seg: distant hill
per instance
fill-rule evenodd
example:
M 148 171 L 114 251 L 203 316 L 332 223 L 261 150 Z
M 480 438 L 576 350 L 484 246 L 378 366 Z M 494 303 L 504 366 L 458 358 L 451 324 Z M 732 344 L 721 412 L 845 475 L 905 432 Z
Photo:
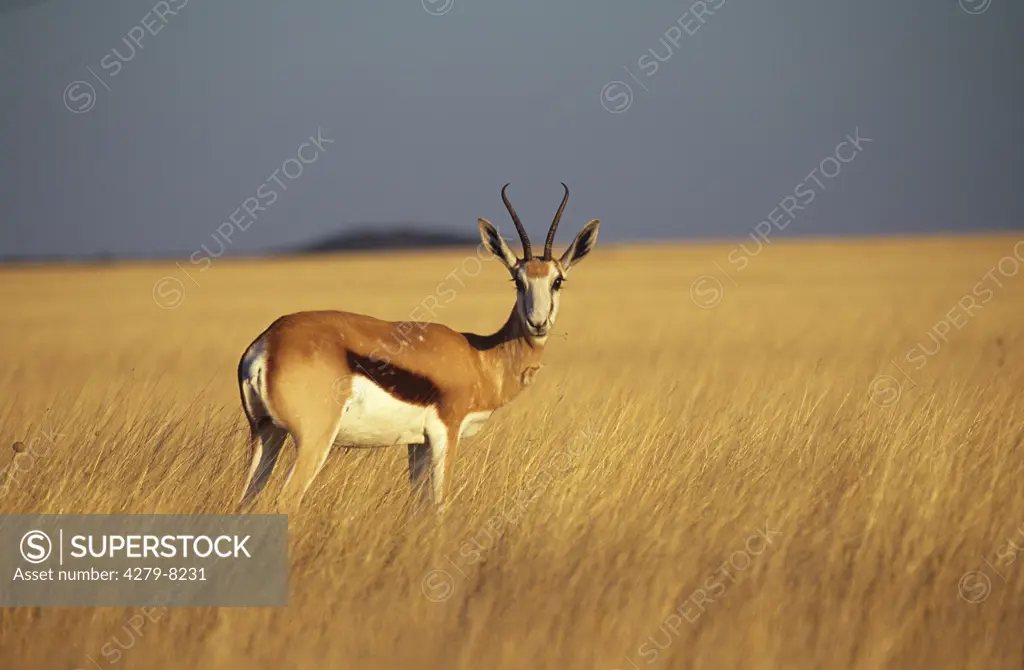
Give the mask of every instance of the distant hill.
M 350 231 L 340 232 L 299 247 L 296 251 L 300 253 L 325 253 L 345 251 L 390 250 L 409 250 L 448 247 L 476 246 L 480 241 L 478 235 L 458 233 L 436 228 L 432 229 L 420 224 L 381 224 L 372 226 L 363 226 Z
M 406 223 L 363 225 L 350 230 L 329 235 L 302 245 L 273 249 L 255 253 L 236 255 L 229 251 L 228 257 L 248 257 L 253 258 L 327 253 L 473 247 L 480 244 L 480 237 L 473 233 L 458 233 L 425 224 Z M 119 255 L 107 252 L 90 255 L 64 255 L 54 254 L 26 255 L 17 257 L 0 254 L 0 266 L 8 264 L 65 263 L 100 265 L 130 260 L 145 260 L 156 261 L 189 258 L 190 250 L 173 253 Z M 511 244 L 516 244 L 511 238 L 505 238 Z

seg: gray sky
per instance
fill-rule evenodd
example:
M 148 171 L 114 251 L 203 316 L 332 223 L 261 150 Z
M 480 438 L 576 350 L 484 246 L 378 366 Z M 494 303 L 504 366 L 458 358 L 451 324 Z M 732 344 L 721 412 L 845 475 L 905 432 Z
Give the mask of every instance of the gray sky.
M 508 238 L 514 231 L 498 195 L 504 182 L 527 228 L 541 241 L 567 181 L 572 192 L 559 239 L 562 245 L 590 218 L 602 218 L 602 240 L 745 236 L 803 182 L 816 194 L 776 235 L 967 231 L 1024 225 L 1024 104 L 1020 68 L 1024 60 L 1024 3 L 1014 0 L 859 0 L 631 2 L 508 0 L 294 0 L 102 0 L 8 0 L 0 11 L 0 222 L 0 255 L 79 254 L 192 254 L 235 213 L 228 255 L 306 242 L 353 224 L 416 221 L 474 233 L 476 217 L 490 218 Z M 832 159 L 840 142 L 857 130 L 868 142 L 838 150 L 847 163 Z M 265 208 L 252 222 L 243 207 L 247 198 Z M 325 142 L 299 149 L 320 128 Z M 819 167 L 838 176 L 807 179 Z M 308 163 L 284 163 L 301 151 Z

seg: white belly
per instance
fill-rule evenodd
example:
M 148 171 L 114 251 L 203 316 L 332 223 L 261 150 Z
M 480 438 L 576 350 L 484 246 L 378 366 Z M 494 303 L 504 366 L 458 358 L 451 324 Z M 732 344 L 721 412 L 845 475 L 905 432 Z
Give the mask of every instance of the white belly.
M 437 414 L 433 407 L 424 407 L 404 402 L 392 396 L 371 381 L 361 376 L 354 376 L 351 396 L 345 404 L 335 445 L 343 446 L 379 447 L 406 444 L 425 443 L 425 428 L 427 422 L 437 422 Z

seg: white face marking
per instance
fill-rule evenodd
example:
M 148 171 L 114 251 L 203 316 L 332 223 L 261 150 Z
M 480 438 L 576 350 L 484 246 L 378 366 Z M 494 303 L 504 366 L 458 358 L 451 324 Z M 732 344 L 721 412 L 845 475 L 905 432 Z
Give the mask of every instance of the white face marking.
M 424 407 L 404 402 L 392 396 L 367 378 L 357 375 L 353 377 L 351 395 L 344 407 L 339 430 L 335 439 L 335 446 L 381 447 L 425 442 L 426 425 L 440 422 L 434 407 Z
M 562 274 L 555 262 L 547 263 L 548 272 L 545 276 L 529 277 L 524 266 L 517 267 L 513 272 L 517 287 L 517 310 L 523 323 L 535 338 L 542 339 L 547 336 L 556 319 L 559 307 L 560 293 L 558 287 Z

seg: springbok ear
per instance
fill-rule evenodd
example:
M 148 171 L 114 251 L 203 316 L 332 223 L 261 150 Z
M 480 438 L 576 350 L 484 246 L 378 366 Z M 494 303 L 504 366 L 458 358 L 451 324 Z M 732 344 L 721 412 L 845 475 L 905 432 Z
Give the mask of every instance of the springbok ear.
M 495 226 L 485 219 L 481 218 L 478 221 L 482 243 L 490 252 L 510 270 L 516 265 L 517 259 L 515 255 L 501 237 Z
M 600 222 L 599 220 L 595 219 L 586 224 L 573 241 L 562 256 L 560 262 L 565 272 L 585 257 L 591 251 L 597 240 Z

